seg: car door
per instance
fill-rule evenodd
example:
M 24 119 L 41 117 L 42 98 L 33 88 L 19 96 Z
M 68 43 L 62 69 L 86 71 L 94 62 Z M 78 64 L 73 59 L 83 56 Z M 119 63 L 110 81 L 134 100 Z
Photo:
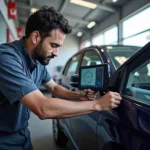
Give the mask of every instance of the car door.
M 99 150 L 115 150 L 119 149 L 120 150 L 124 149 L 131 150 L 146 150 L 150 149 L 150 56 L 150 43 L 146 44 L 139 52 L 132 57 L 118 70 L 115 73 L 110 79 L 110 85 L 111 89 L 120 93 L 123 99 L 119 107 L 116 109 L 99 113 L 99 116 L 97 129 L 97 141 Z
M 70 85 L 70 78 L 74 73 L 75 75 L 78 68 L 79 64 L 81 60 L 82 54 L 82 52 L 79 53 L 70 58 L 66 64 L 62 72 L 59 83 L 60 85 L 68 89 L 69 90 L 75 91 L 78 89 L 76 89 Z M 70 138 L 73 145 L 76 149 L 77 149 L 77 148 L 76 144 L 72 135 L 72 130 L 71 128 L 69 119 L 59 119 L 60 124 L 62 128 L 66 135 Z
M 82 52 L 77 54 L 72 57 L 71 58 L 67 63 L 65 66 L 65 67 L 62 73 L 60 81 L 60 85 L 61 85 L 66 88 L 70 90 L 75 90 L 70 84 L 70 77 L 75 74 L 76 74 L 76 72 L 80 63 L 82 55 Z
M 73 136 L 77 144 L 79 150 L 95 150 L 97 149 L 96 136 L 96 126 L 97 122 L 98 114 L 97 112 L 94 112 L 87 115 L 77 116 L 79 117 L 74 117 L 69 119 L 70 121 L 71 126 L 72 130 Z M 102 63 L 102 59 L 101 61 L 100 56 L 97 50 L 93 49 L 87 49 L 85 52 L 81 62 L 80 66 L 86 66 L 100 64 Z

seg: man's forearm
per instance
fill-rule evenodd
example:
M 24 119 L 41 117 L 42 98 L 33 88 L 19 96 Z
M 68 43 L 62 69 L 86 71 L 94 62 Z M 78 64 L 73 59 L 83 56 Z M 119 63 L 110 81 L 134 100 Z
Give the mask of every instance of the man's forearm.
M 47 98 L 44 102 L 42 106 L 41 105 L 43 114 L 41 119 L 58 118 L 66 118 L 76 116 L 82 115 L 95 111 L 95 110 L 94 106 L 96 105 L 96 101 L 91 101 L 79 102 L 75 102 L 64 100 L 59 99 L 55 98 L 54 99 L 52 98 Z
M 58 87 L 57 85 L 54 89 L 54 92 L 55 96 L 61 98 L 71 100 L 79 100 L 80 96 L 80 93 L 78 92 L 74 92 L 70 91 L 63 87 L 58 85 Z
M 86 114 L 95 111 L 103 111 L 115 108 L 119 105 L 122 98 L 121 97 L 119 93 L 113 92 L 109 92 L 107 93 L 99 99 L 94 101 L 82 101 L 76 102 L 64 100 L 56 98 L 48 98 L 43 95 L 39 90 L 35 90 L 35 91 L 29 93 L 20 99 L 20 102 L 37 115 L 40 119 L 59 118 L 63 118 L 76 116 Z

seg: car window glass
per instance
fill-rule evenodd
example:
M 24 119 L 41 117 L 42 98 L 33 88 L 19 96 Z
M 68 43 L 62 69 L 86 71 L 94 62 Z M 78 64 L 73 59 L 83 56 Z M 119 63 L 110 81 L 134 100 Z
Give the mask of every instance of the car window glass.
M 66 75 L 67 70 L 69 65 L 71 61 L 70 59 L 66 64 L 62 73 L 62 74 Z
M 139 66 L 135 69 L 129 73 L 129 75 L 126 86 L 123 91 L 123 95 L 124 93 L 125 95 L 133 97 L 141 101 L 146 103 L 150 103 L 150 60 L 149 60 L 143 64 Z
M 72 58 L 68 67 L 68 70 L 66 72 L 66 76 L 71 76 L 76 73 L 76 72 L 79 62 L 81 55 L 77 55 Z
M 102 64 L 102 63 L 99 56 L 98 57 L 98 53 L 95 51 L 89 51 L 85 52 L 81 65 L 82 66 L 89 66 L 93 65 Z
M 107 51 L 107 52 L 111 60 L 111 61 L 116 69 L 118 68 L 133 55 L 140 49 L 140 47 L 128 46 L 108 46 L 106 47 Z

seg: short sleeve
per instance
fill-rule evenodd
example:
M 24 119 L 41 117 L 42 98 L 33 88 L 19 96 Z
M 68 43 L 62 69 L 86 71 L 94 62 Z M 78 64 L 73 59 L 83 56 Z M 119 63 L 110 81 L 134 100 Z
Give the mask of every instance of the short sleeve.
M 24 70 L 23 72 L 23 67 L 21 61 L 15 54 L 11 54 L 7 53 L 8 54 L 0 54 L 0 90 L 3 94 L 8 100 L 10 103 L 11 104 L 12 104 L 17 101 L 21 99 L 22 97 L 35 90 L 39 90 L 38 89 L 32 80 L 26 74 Z
M 51 80 L 51 77 L 47 70 L 48 69 L 44 66 L 42 77 L 42 84 L 44 84 Z

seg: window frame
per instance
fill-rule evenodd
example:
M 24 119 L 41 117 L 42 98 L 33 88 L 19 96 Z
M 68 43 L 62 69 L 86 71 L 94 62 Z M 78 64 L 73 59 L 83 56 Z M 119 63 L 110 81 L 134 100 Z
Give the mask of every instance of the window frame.
M 103 32 L 101 32 L 97 34 L 92 37 L 92 45 L 97 45 L 97 44 L 93 44 L 95 43 L 93 42 L 95 38 L 99 38 L 97 37 L 102 36 L 102 42 L 103 44 L 101 45 L 104 45 L 104 36 Z M 99 43 L 98 46 L 99 45 L 100 45 Z
M 64 75 L 68 77 L 70 76 L 67 76 L 67 73 L 69 67 L 71 62 L 72 62 L 73 57 L 78 56 L 80 56 L 79 59 L 77 67 L 75 73 L 76 73 L 80 64 L 82 56 L 83 56 L 83 52 L 79 52 L 81 53 L 78 53 L 72 56 L 68 61 L 65 66 L 64 70 L 63 71 L 63 75 Z
M 103 65 L 103 63 L 104 63 L 101 56 L 100 55 L 99 51 L 95 48 L 96 49 L 92 48 L 89 48 L 85 50 L 82 56 L 82 57 L 81 61 L 80 66 L 82 66 L 83 59 L 86 54 L 86 53 L 92 51 L 90 52 L 95 52 L 99 58 L 99 59 Z
M 119 33 L 118 26 L 115 24 L 113 24 L 113 25 L 103 31 L 103 39 L 104 45 L 111 45 L 116 42 L 117 44 L 118 42 L 118 31 Z M 105 35 L 105 33 L 114 28 L 115 26 L 117 29 L 117 41 L 113 41 L 113 43 L 106 44 Z
M 120 32 L 121 36 L 119 41 L 118 42 L 122 44 L 123 44 L 123 41 L 130 38 L 143 33 L 149 30 L 150 30 L 150 29 L 147 29 L 143 31 L 139 32 L 138 32 L 135 34 L 133 34 L 125 38 L 123 36 L 123 22 L 127 20 L 141 12 L 145 10 L 150 7 L 150 6 L 149 2 L 148 4 L 137 10 L 128 15 L 119 21 L 119 27 L 121 31 Z
M 149 57 L 150 55 L 150 50 L 149 52 L 150 46 L 150 42 L 145 46 L 138 52 L 134 55 L 118 70 L 116 71 L 119 72 L 120 70 L 120 73 L 117 78 L 120 78 L 120 82 L 118 83 L 121 83 L 119 90 L 120 90 L 121 96 L 124 98 L 122 99 L 126 99 L 135 103 L 148 107 L 150 107 L 150 103 L 146 103 L 145 101 L 141 100 L 139 102 L 138 98 L 133 97 L 126 95 L 123 93 L 125 89 L 127 86 L 127 84 L 129 79 L 130 73 L 141 65 L 143 64 L 150 59 Z M 119 80 L 115 81 L 118 82 L 118 81 Z

